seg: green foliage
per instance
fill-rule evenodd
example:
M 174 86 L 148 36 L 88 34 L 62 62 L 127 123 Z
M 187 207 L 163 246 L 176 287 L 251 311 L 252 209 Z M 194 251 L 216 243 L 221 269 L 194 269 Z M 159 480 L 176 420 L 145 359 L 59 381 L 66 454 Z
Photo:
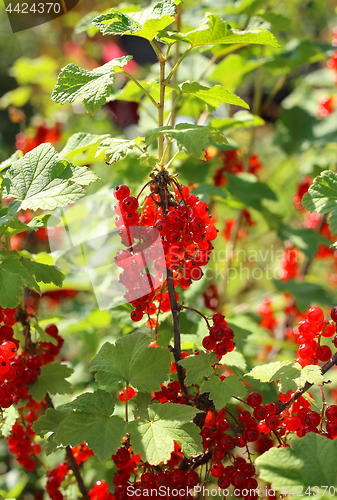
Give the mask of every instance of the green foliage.
M 128 335 L 116 341 L 116 344 L 105 343 L 89 365 L 89 370 L 96 371 L 95 378 L 99 384 L 112 386 L 120 382 L 131 385 L 141 391 L 150 392 L 160 390 L 159 383 L 165 381 L 170 370 L 170 354 L 168 350 L 160 347 L 156 348 L 148 348 L 151 339 L 145 334 L 140 332 Z
M 93 24 L 100 30 L 103 35 L 116 35 L 120 36 L 127 35 L 133 35 L 144 38 L 151 41 L 155 38 L 158 33 L 174 21 L 174 16 L 176 13 L 176 7 L 180 2 L 180 0 L 163 0 L 145 9 L 126 13 L 112 9 L 107 14 L 103 14 L 93 19 Z
M 178 86 L 182 94 L 187 94 L 197 98 L 203 101 L 210 106 L 214 108 L 218 108 L 221 103 L 226 103 L 243 107 L 249 109 L 249 105 L 239 97 L 233 94 L 221 86 L 220 85 L 216 85 L 212 87 L 207 87 L 196 82 L 185 82 Z
M 288 293 L 292 295 L 298 308 L 303 312 L 315 303 L 325 305 L 332 307 L 334 306 L 334 300 L 330 293 L 322 286 L 314 283 L 306 282 L 299 282 L 294 280 L 290 280 L 286 282 L 283 282 L 279 280 L 274 280 L 274 283 L 277 290 L 282 293 Z
M 54 266 L 35 262 L 22 257 L 17 252 L 3 251 L 0 254 L 1 263 L 0 272 L 0 306 L 12 308 L 19 304 L 22 297 L 22 292 L 23 286 L 27 286 L 40 294 L 40 289 L 39 282 L 48 283 L 52 283 L 60 288 L 65 277 L 66 276 L 54 267 Z
M 9 208 L 10 213 L 15 214 L 20 210 L 30 209 L 34 211 L 38 209 L 49 210 L 65 206 L 69 203 L 72 203 L 84 196 L 85 192 L 82 186 L 90 184 L 98 179 L 92 171 L 85 167 L 76 167 L 66 160 L 60 160 L 58 153 L 51 144 L 46 143 L 39 146 L 28 153 L 22 158 L 13 163 L 11 167 L 6 173 L 3 180 L 4 194 L 4 198 L 15 198 L 10 201 Z
M 100 135 L 96 135 L 88 133 L 81 132 L 72 135 L 68 140 L 66 144 L 60 153 L 60 158 L 66 158 L 67 160 L 71 160 L 75 157 L 77 158 L 76 163 L 78 163 L 78 156 L 86 152 L 86 157 L 89 157 L 97 152 L 98 147 L 105 138 L 106 140 L 109 136 L 108 134 Z
M 62 411 L 51 408 L 48 408 L 45 413 L 38 418 L 33 424 L 32 428 L 36 434 L 43 438 L 48 432 L 54 433 L 56 432 L 60 424 L 65 418 L 68 414 L 68 411 Z
M 214 370 L 212 366 L 217 360 L 215 353 L 206 353 L 202 351 L 197 355 L 192 355 L 185 358 L 179 362 L 186 370 L 186 374 L 185 383 L 187 386 L 195 384 L 199 382 L 205 377 L 211 376 Z
M 89 113 L 93 115 L 106 103 L 106 99 L 110 95 L 115 79 L 115 74 L 122 71 L 122 69 L 132 58 L 132 56 L 126 56 L 115 59 L 104 65 L 91 71 L 83 69 L 72 63 L 63 68 L 59 76 L 51 97 L 56 103 L 64 104 L 67 102 L 74 102 L 77 97 L 82 97 L 83 104 Z
M 199 28 L 185 34 L 174 32 L 164 33 L 166 32 L 159 33 L 160 40 L 168 44 L 177 41 L 188 43 L 191 48 L 202 46 L 222 44 L 250 44 L 269 45 L 275 47 L 280 47 L 274 36 L 269 31 L 258 28 L 246 31 L 242 31 L 233 29 L 217 15 L 208 14 Z
M 168 461 L 174 448 L 174 440 L 180 445 L 186 457 L 189 458 L 202 452 L 200 429 L 193 423 L 188 422 L 198 413 L 198 410 L 189 406 L 183 405 L 177 405 L 173 403 L 165 403 L 161 404 L 156 402 L 149 406 L 148 413 L 149 417 L 147 420 L 142 419 L 131 422 L 127 425 L 127 430 L 130 434 L 134 453 L 140 453 L 143 461 L 154 465 Z
M 124 435 L 124 430 L 125 422 L 120 416 L 112 416 L 115 408 L 115 404 L 113 396 L 107 392 L 102 390 L 98 390 L 92 393 L 84 393 L 77 397 L 74 401 L 63 406 L 62 409 L 70 410 L 66 418 L 61 422 L 53 439 L 57 444 L 65 446 L 69 444 L 73 446 L 79 445 L 82 441 L 86 441 L 99 460 L 103 462 L 111 458 L 111 454 L 116 452 Z
M 297 363 L 293 363 L 290 361 L 276 362 L 256 366 L 249 372 L 246 375 L 263 382 L 269 382 L 276 381 L 281 392 L 286 393 L 291 390 L 295 391 L 300 387 L 304 387 L 307 381 L 312 384 L 319 385 L 323 385 L 323 377 L 320 366 L 314 365 L 309 365 L 303 368 Z
M 230 194 L 238 200 L 245 206 L 249 206 L 258 210 L 262 210 L 261 200 L 266 199 L 276 201 L 277 199 L 276 195 L 267 184 L 258 181 L 254 175 L 247 173 L 243 173 L 234 175 L 226 173 L 227 182 L 226 187 Z
M 291 447 L 287 448 L 272 448 L 257 458 L 256 463 L 259 468 L 261 478 L 272 485 L 278 492 L 285 488 L 289 488 L 300 486 L 304 488 L 318 486 L 337 486 L 337 472 L 333 462 L 337 451 L 337 444 L 336 440 L 328 440 L 323 436 L 318 435 L 314 433 L 309 433 L 302 438 L 292 441 Z M 318 490 L 312 490 L 312 494 L 318 495 Z M 320 496 L 323 496 L 323 491 L 320 489 Z
M 21 221 L 16 217 L 12 214 L 10 214 L 8 208 L 0 209 L 0 237 L 4 236 L 9 237 L 19 234 L 26 231 L 37 231 L 41 227 L 46 227 L 47 223 L 49 219 L 50 215 L 47 214 L 39 216 L 34 217 L 31 221 L 26 224 Z
M 104 152 L 105 157 L 105 161 L 109 164 L 118 161 L 126 156 L 128 153 L 130 151 L 137 147 L 142 151 L 140 147 L 140 143 L 142 142 L 142 138 L 139 138 L 130 140 L 126 139 L 110 138 L 105 138 L 101 143 L 98 149 L 98 154 Z
M 209 143 L 210 139 L 213 137 L 220 144 L 226 142 L 226 139 L 221 132 L 218 131 L 211 127 L 202 126 L 184 123 L 180 123 L 175 126 L 175 128 L 167 126 L 158 128 L 146 135 L 145 139 L 148 145 L 149 144 L 153 143 L 159 136 L 164 134 L 171 139 L 176 141 L 179 149 L 184 149 L 187 153 L 197 157 L 201 157 Z
M 330 214 L 328 219 L 331 232 L 333 234 L 337 233 L 337 176 L 336 172 L 330 171 L 323 171 L 319 176 L 315 178 L 313 183 L 310 187 L 308 191 L 304 196 L 302 200 L 302 206 L 311 212 L 315 211 L 320 214 Z
M 73 373 L 73 369 L 64 364 L 58 363 L 50 363 L 50 364 L 42 366 L 40 374 L 35 382 L 29 386 L 28 394 L 32 396 L 35 401 L 41 402 L 48 392 L 53 395 L 58 394 L 72 394 L 72 385 L 66 379 Z
M 222 409 L 226 404 L 230 402 L 233 395 L 240 398 L 244 398 L 247 392 L 247 390 L 243 382 L 240 380 L 238 376 L 234 375 L 226 377 L 223 381 L 216 375 L 212 375 L 202 386 L 203 392 L 210 392 L 210 398 L 213 402 L 217 410 Z
M 303 228 L 294 228 L 281 224 L 278 233 L 279 238 L 283 241 L 291 240 L 295 246 L 299 248 L 311 261 L 319 249 L 319 245 L 324 245 L 329 246 L 330 242 L 318 232 L 311 229 Z

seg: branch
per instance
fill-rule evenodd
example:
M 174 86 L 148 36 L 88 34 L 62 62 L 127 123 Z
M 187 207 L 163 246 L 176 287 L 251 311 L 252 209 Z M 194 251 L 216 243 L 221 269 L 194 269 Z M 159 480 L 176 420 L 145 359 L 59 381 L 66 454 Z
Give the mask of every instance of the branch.
M 69 445 L 65 448 L 66 450 L 66 454 L 69 461 L 69 464 L 72 471 L 75 477 L 80 491 L 84 500 L 90 500 L 87 489 L 83 481 L 80 470 L 76 462 L 70 446 Z M 45 397 L 45 399 L 48 408 L 52 408 L 55 409 L 54 405 L 48 392 Z
M 284 411 L 286 409 L 301 396 L 311 388 L 314 384 L 308 382 L 303 386 L 305 387 L 301 388 L 298 392 L 297 391 L 291 400 L 287 402 L 282 402 L 277 406 L 275 414 L 278 415 Z M 333 366 L 337 365 L 337 353 L 334 354 L 334 355 L 321 369 L 323 375 L 329 371 Z
M 131 75 L 127 72 L 123 70 L 122 73 L 124 74 L 134 82 L 143 92 L 151 101 L 157 109 L 159 107 L 158 103 L 157 103 L 147 90 Z
M 173 272 L 167 268 L 167 280 L 169 297 L 171 308 L 172 320 L 173 324 L 174 340 L 174 350 L 173 352 L 175 360 L 178 378 L 182 390 L 186 395 L 186 389 L 184 383 L 184 374 L 182 366 L 178 363 L 181 359 L 180 329 L 179 317 L 179 313 L 180 307 L 177 302 L 175 292 L 173 276 Z

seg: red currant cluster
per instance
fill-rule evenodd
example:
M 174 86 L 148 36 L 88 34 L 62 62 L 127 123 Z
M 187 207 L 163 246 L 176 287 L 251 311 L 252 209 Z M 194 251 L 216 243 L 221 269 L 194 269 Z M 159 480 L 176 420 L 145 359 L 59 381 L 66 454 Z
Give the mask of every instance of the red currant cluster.
M 9 360 L 13 358 L 16 354 L 17 350 L 16 344 L 10 341 L 6 341 L 0 345 L 0 375 L 2 375 L 6 373 L 10 368 L 10 362 Z
M 85 462 L 89 459 L 89 457 L 94 455 L 93 451 L 91 450 L 85 442 L 82 442 L 81 444 L 77 446 L 72 448 L 72 452 L 75 459 L 77 465 L 79 465 Z
M 325 94 L 319 98 L 319 103 L 317 113 L 318 117 L 323 118 L 327 116 L 333 112 L 334 106 L 334 100 L 332 96 L 327 94 Z
M 260 326 L 261 326 L 269 330 L 273 331 L 277 323 L 275 315 L 272 306 L 271 299 L 267 297 L 263 300 L 261 305 L 259 306 L 257 310 L 260 315 L 261 315 Z
M 152 401 L 156 400 L 160 402 L 160 403 L 164 403 L 169 401 L 174 403 L 183 404 L 187 404 L 186 399 L 182 396 L 181 391 L 180 383 L 177 381 L 170 381 L 167 385 L 161 384 L 161 390 L 153 393 L 152 396 L 153 397 Z
M 308 176 L 304 176 L 300 181 L 297 186 L 297 191 L 293 198 L 293 203 L 297 211 L 303 211 L 304 209 L 301 203 L 301 201 L 304 195 L 308 190 L 311 184 L 313 179 L 312 178 Z
M 105 480 L 100 480 L 95 482 L 94 487 L 88 492 L 90 499 L 91 500 L 114 500 L 114 496 L 110 493 L 109 492 L 109 487 Z
M 20 409 L 20 418 L 21 424 L 17 421 L 13 426 L 8 441 L 9 450 L 16 455 L 16 459 L 20 465 L 25 467 L 27 471 L 33 471 L 36 467 L 36 462 L 33 457 L 37 456 L 41 451 L 41 446 L 37 443 L 34 442 L 35 433 L 31 428 L 33 422 L 39 417 L 34 415 L 34 410 L 28 409 L 25 420 L 23 416 L 23 411 L 30 407 L 39 408 L 41 405 L 35 402 L 30 398 L 28 404 L 22 409 Z
M 35 148 L 41 144 L 46 142 L 50 143 L 55 144 L 60 140 L 61 134 L 61 127 L 58 122 L 53 128 L 49 128 L 45 125 L 39 125 L 34 131 L 34 137 L 27 137 L 22 131 L 16 135 L 16 149 L 23 151 L 25 153 Z
M 322 338 L 328 338 L 333 336 L 336 332 L 336 326 L 333 321 L 337 320 L 334 308 L 331 313 L 332 321 L 330 322 L 324 320 L 324 312 L 318 307 L 311 307 L 307 314 L 307 318 L 299 323 L 298 328 L 298 335 L 297 342 L 299 345 L 296 361 L 303 367 L 310 364 L 316 364 L 320 361 L 325 362 L 331 358 L 332 354 L 330 347 L 320 344 Z
M 140 208 L 137 198 L 130 196 L 130 190 L 126 185 L 117 186 L 113 192 L 118 202 L 115 208 L 117 216 L 116 222 L 123 244 L 129 248 L 118 252 L 115 257 L 116 264 L 123 269 L 119 279 L 127 290 L 125 299 L 135 307 L 130 317 L 135 321 L 140 321 L 145 313 L 149 316 L 156 314 L 157 310 L 167 312 L 171 309 L 165 276 L 166 268 L 173 272 L 175 288 L 179 284 L 181 288 L 188 289 L 193 280 L 200 280 L 203 274 L 201 268 L 207 264 L 213 247 L 211 242 L 217 237 L 217 230 L 211 222 L 211 218 L 207 204 L 199 200 L 197 196 L 190 194 L 188 187 L 177 183 L 173 184 L 174 189 L 166 194 L 168 207 L 163 211 L 162 202 L 158 188 L 154 182 L 151 186 L 151 194 L 145 198 L 144 204 Z M 151 319 L 151 326 L 155 326 L 157 320 Z M 159 302 L 157 307 L 153 302 Z M 153 268 L 153 273 L 148 272 Z M 177 301 L 179 296 L 176 291 Z
M 250 227 L 256 225 L 256 221 L 252 220 L 250 212 L 247 209 L 243 209 L 241 217 L 241 225 L 238 230 L 236 237 L 236 241 L 242 239 L 248 235 L 248 230 L 244 227 Z M 223 237 L 226 241 L 230 241 L 234 230 L 236 225 L 236 218 L 229 218 L 224 221 L 224 226 L 222 232 Z
M 19 354 L 15 353 L 19 347 L 19 342 L 13 338 L 14 331 L 12 327 L 15 322 L 15 317 L 10 315 L 11 320 L 10 322 L 12 326 L 5 325 L 0 327 L 0 338 L 4 341 L 0 347 L 0 351 L 8 353 L 10 357 L 0 359 L 0 399 L 0 406 L 3 408 L 9 408 L 13 402 L 17 403 L 19 399 L 27 399 L 28 391 L 26 384 L 31 384 L 35 382 L 37 378 L 39 369 L 45 364 L 52 362 L 60 350 L 63 344 L 63 340 L 58 334 L 58 330 L 56 325 L 47 325 L 45 332 L 57 340 L 57 346 L 50 342 L 39 342 L 35 344 L 35 350 L 36 354 L 31 354 L 27 351 Z
M 207 148 L 206 153 L 206 159 L 207 161 L 212 159 L 216 156 L 220 156 L 224 166 L 215 170 L 214 182 L 215 186 L 221 186 L 226 184 L 227 180 L 224 173 L 227 172 L 233 175 L 240 173 L 244 171 L 244 164 L 243 160 L 237 150 L 224 151 L 219 151 L 214 148 Z M 250 156 L 249 168 L 249 172 L 256 175 L 256 171 L 264 167 L 260 162 L 259 157 L 254 154 Z
M 280 280 L 285 282 L 295 278 L 297 275 L 299 268 L 298 249 L 292 245 L 284 250 L 283 253 L 281 263 L 281 273 Z
M 211 468 L 211 475 L 218 479 L 217 483 L 220 489 L 227 490 L 232 483 L 235 489 L 233 494 L 237 497 L 242 497 L 248 500 L 252 500 L 257 498 L 257 494 L 253 492 L 257 489 L 258 485 L 257 480 L 253 477 L 255 474 L 255 467 L 250 461 L 246 461 L 243 457 L 233 457 L 230 465 L 225 466 L 220 462 L 213 464 Z
M 54 469 L 50 469 L 47 474 L 47 481 L 46 488 L 47 492 L 52 500 L 63 500 L 64 496 L 59 489 L 66 476 L 70 472 L 68 465 L 65 463 L 61 463 Z
M 221 313 L 215 313 L 212 318 L 213 326 L 209 330 L 209 335 L 204 338 L 202 343 L 204 348 L 210 351 L 216 352 L 218 359 L 221 359 L 223 355 L 234 350 L 235 345 L 233 341 L 234 333 L 232 329 L 227 327 L 227 324 L 224 317 Z
M 153 470 L 147 465 L 140 465 L 144 469 L 140 475 L 139 480 L 129 481 L 131 473 L 135 471 L 136 465 L 134 461 L 134 470 L 131 469 L 132 465 L 128 465 L 130 458 L 130 454 L 128 459 L 127 453 L 129 453 L 125 448 L 119 448 L 114 460 L 116 465 L 120 470 L 115 475 L 113 481 L 116 487 L 114 494 L 116 500 L 126 500 L 132 498 L 140 498 L 144 500 L 145 498 L 162 496 L 163 488 L 167 489 L 167 494 L 164 498 L 170 498 L 169 490 L 178 489 L 192 488 L 198 484 L 199 480 L 199 476 L 196 471 L 191 470 L 186 472 L 178 468 L 173 468 L 181 459 L 175 462 L 175 465 L 172 465 L 172 460 L 160 470 Z M 180 447 L 175 443 L 176 453 L 179 453 Z M 183 498 L 192 498 L 188 495 Z M 160 496 L 159 488 L 162 488 Z M 130 485 L 132 487 L 130 493 Z

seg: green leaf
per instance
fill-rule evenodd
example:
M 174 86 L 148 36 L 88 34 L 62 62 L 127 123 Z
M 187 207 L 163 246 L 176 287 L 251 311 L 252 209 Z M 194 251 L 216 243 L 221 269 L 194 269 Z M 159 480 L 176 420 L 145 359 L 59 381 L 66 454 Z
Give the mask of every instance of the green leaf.
M 245 370 L 247 367 L 246 361 L 242 353 L 238 351 L 235 348 L 235 350 L 226 354 L 222 361 L 223 361 L 223 365 L 235 367 Z
M 307 365 L 301 370 L 301 374 L 299 379 L 297 383 L 299 387 L 303 387 L 306 383 L 307 382 L 320 386 L 323 384 L 324 378 L 322 371 L 320 367 L 316 365 Z
M 125 434 L 125 422 L 120 416 L 112 416 L 115 406 L 114 397 L 107 392 L 102 390 L 98 390 L 92 393 L 85 393 L 80 395 L 72 402 L 60 408 L 72 409 L 66 418 L 61 422 L 55 435 L 54 440 L 57 444 L 65 446 L 69 445 L 74 446 L 79 445 L 82 441 L 86 441 L 99 460 L 103 462 L 111 458 L 111 454 L 115 453 L 119 447 Z
M 83 104 L 90 114 L 95 114 L 106 102 L 107 97 L 110 95 L 112 86 L 115 80 L 115 73 L 122 71 L 122 69 L 132 58 L 132 56 L 122 56 L 124 57 L 114 59 L 106 64 L 91 71 L 81 68 L 74 64 L 69 64 L 64 68 L 61 71 L 51 97 L 56 103 L 64 104 L 67 102 L 74 102 L 77 97 L 82 97 Z
M 57 430 L 60 424 L 65 418 L 69 413 L 66 411 L 60 411 L 52 408 L 48 408 L 45 413 L 38 418 L 33 424 L 32 428 L 36 434 L 43 438 L 46 434 L 50 432 L 55 433 Z
M 6 160 L 0 163 L 0 172 L 8 168 L 15 162 L 20 159 L 23 155 L 22 151 L 19 150 L 14 153 Z
M 59 155 L 53 146 L 49 143 L 44 143 L 39 146 L 28 153 L 22 158 L 14 163 L 6 173 L 3 184 L 5 193 L 4 198 L 14 198 L 14 200 L 10 201 L 9 208 L 10 213 L 15 213 L 20 210 L 30 209 L 34 211 L 38 209 L 47 210 L 52 210 L 59 207 L 63 207 L 74 202 L 85 195 L 85 190 L 81 187 L 98 179 L 96 175 L 89 169 L 85 167 L 76 167 L 65 160 L 59 160 Z
M 302 313 L 314 303 L 334 307 L 335 301 L 329 292 L 321 286 L 314 283 L 304 282 L 299 282 L 292 280 L 285 282 L 278 280 L 272 280 L 277 290 L 281 293 L 286 293 L 292 295 L 298 308 L 299 308 Z
M 301 365 L 297 364 L 290 363 L 292 364 L 285 365 L 279 368 L 273 375 L 269 381 L 278 381 L 278 387 L 281 392 L 287 393 L 291 390 L 296 391 L 298 387 L 296 380 L 300 377 L 301 373 Z
M 96 135 L 88 133 L 81 132 L 72 135 L 68 140 L 66 144 L 60 153 L 60 157 L 72 160 L 73 158 L 83 154 L 84 152 L 89 153 L 96 153 L 98 147 L 103 140 L 108 138 L 110 136 L 108 134 L 102 135 Z
M 49 283 L 53 283 L 56 287 L 62 287 L 63 280 L 65 279 L 65 275 L 54 266 L 32 261 L 26 259 L 22 259 L 22 265 L 27 269 L 30 274 L 34 275 L 37 282 Z
M 283 224 L 278 231 L 278 237 L 283 241 L 291 240 L 293 244 L 301 250 L 311 261 L 319 249 L 319 245 L 324 245 L 329 246 L 331 242 L 323 236 L 318 232 L 311 229 L 303 228 L 292 228 Z
M 20 221 L 17 217 L 13 215 L 8 213 L 8 208 L 0 209 L 0 237 L 5 236 L 11 237 L 12 236 L 27 231 L 37 231 L 41 227 L 46 227 L 47 224 L 51 214 L 46 214 L 34 217 L 31 221 L 26 224 Z
M 225 407 L 227 403 L 229 403 L 232 397 L 235 396 L 240 398 L 244 398 L 246 394 L 247 390 L 243 382 L 242 382 L 237 375 L 233 375 L 226 377 L 223 382 L 217 375 L 212 375 L 202 386 L 202 392 L 210 392 L 210 398 L 213 402 L 217 411 Z
M 54 344 L 52 345 L 57 345 L 58 343 L 57 339 L 47 334 L 43 328 L 42 328 L 37 324 L 32 324 L 31 327 L 33 329 L 37 332 L 42 342 L 48 342 Z
M 267 184 L 257 181 L 256 177 L 252 174 L 244 173 L 233 175 L 226 172 L 227 181 L 226 188 L 232 196 L 236 198 L 246 206 L 249 206 L 257 210 L 261 210 L 261 200 L 266 199 L 276 201 L 277 199 L 276 195 Z
M 256 464 L 260 471 L 260 478 L 269 483 L 277 490 L 281 491 L 284 488 L 290 488 L 300 486 L 304 488 L 318 486 L 337 486 L 337 469 L 335 465 L 335 459 L 337 451 L 337 440 L 331 440 L 314 433 L 308 433 L 303 438 L 292 441 L 290 448 L 272 448 L 256 459 Z
M 199 28 L 185 34 L 174 32 L 165 32 L 159 33 L 160 40 L 168 44 L 177 41 L 188 43 L 191 48 L 199 46 L 223 44 L 252 44 L 269 45 L 275 47 L 280 46 L 274 36 L 269 31 L 258 28 L 246 31 L 235 30 L 231 27 L 217 15 L 208 14 Z
M 303 207 L 311 212 L 315 211 L 320 214 L 330 214 L 328 219 L 331 233 L 336 235 L 337 231 L 337 176 L 336 172 L 325 170 L 319 176 L 315 178 L 307 193 L 303 197 L 301 202 Z
M 57 394 L 68 394 L 72 393 L 72 386 L 66 379 L 73 373 L 73 369 L 61 363 L 52 363 L 45 365 L 41 368 L 41 373 L 35 382 L 29 386 L 28 394 L 32 396 L 35 401 L 40 402 L 42 401 L 46 394 L 48 392 L 54 395 Z
M 226 138 L 217 130 L 210 127 L 184 123 L 180 123 L 175 126 L 175 128 L 168 126 L 157 128 L 146 135 L 145 139 L 148 145 L 155 141 L 159 136 L 164 134 L 171 139 L 176 141 L 179 149 L 184 149 L 189 154 L 200 157 L 205 150 L 214 134 L 218 141 L 226 142 Z
M 173 403 L 165 403 L 161 404 L 156 402 L 149 407 L 149 420 L 135 420 L 127 425 L 126 429 L 130 436 L 131 441 L 134 453 L 140 453 L 143 461 L 155 465 L 169 460 L 174 447 L 173 441 L 176 441 L 181 447 L 186 457 L 189 458 L 202 452 L 200 429 L 193 423 L 188 422 L 200 411 L 185 405 L 177 405 Z
M 169 351 L 161 347 L 155 348 L 148 348 L 150 341 L 149 336 L 141 332 L 137 332 L 123 337 L 117 340 L 115 344 L 105 343 L 89 365 L 89 370 L 93 371 L 97 371 L 95 378 L 99 384 L 112 386 L 120 382 L 131 385 L 141 391 L 151 392 L 160 390 L 160 383 L 165 381 L 170 371 L 170 355 Z
M 0 265 L 0 303 L 1 307 L 6 308 L 15 308 L 20 302 L 22 295 L 23 291 L 24 281 L 22 277 L 18 274 L 12 273 L 4 269 Z
M 268 382 L 277 381 L 279 390 L 285 394 L 291 390 L 296 391 L 299 387 L 303 387 L 308 382 L 317 385 L 322 385 L 323 381 L 323 377 L 320 366 L 310 365 L 302 369 L 298 363 L 293 363 L 289 361 L 278 361 L 267 364 L 256 366 L 244 376 L 249 376 L 262 382 Z
M 249 376 L 253 378 L 262 382 L 269 382 L 275 373 L 283 367 L 286 366 L 292 365 L 292 361 L 284 361 L 282 362 L 278 361 L 274 362 L 256 366 L 249 372 L 244 375 Z
M 40 293 L 40 288 L 38 284 L 30 272 L 29 273 L 24 265 L 23 266 L 24 260 L 22 259 L 18 260 L 16 259 L 8 258 L 1 261 L 1 269 L 8 273 L 15 274 L 21 277 L 25 284 L 30 288 L 34 290 L 38 293 Z
M 202 378 L 211 376 L 215 370 L 211 366 L 218 361 L 215 353 L 207 353 L 200 351 L 198 355 L 191 355 L 178 362 L 182 366 L 186 369 L 186 374 L 185 383 L 187 386 L 191 385 L 196 384 L 202 380 Z
M 135 404 L 136 408 L 137 409 L 133 410 L 134 416 L 136 418 L 140 417 L 141 418 L 147 420 L 149 419 L 148 410 L 152 400 L 152 397 L 150 393 L 138 392 L 137 392 L 135 396 L 132 398 L 132 403 Z
M 133 35 L 144 38 L 150 41 L 162 30 L 174 21 L 174 17 L 176 13 L 176 5 L 181 1 L 163 0 L 145 9 L 135 12 L 131 12 L 125 13 L 112 9 L 107 14 L 103 14 L 97 17 L 93 20 L 93 24 L 100 30 L 103 35 L 107 34 L 120 36 L 127 35 Z
M 139 146 L 143 138 L 139 138 L 130 140 L 126 139 L 118 138 L 113 138 L 105 139 L 100 145 L 98 150 L 98 154 L 104 152 L 105 154 L 105 161 L 109 164 L 116 162 L 123 158 L 127 155 L 129 151 L 133 150 L 135 147 Z
M 200 200 L 204 201 L 208 204 L 213 200 L 222 199 L 222 200 L 227 198 L 227 192 L 221 187 L 215 186 L 214 184 L 206 183 L 201 183 L 193 190 L 193 194 L 194 194 L 200 198 Z
M 238 96 L 230 92 L 221 86 L 220 85 L 216 85 L 212 87 L 207 87 L 196 82 L 184 82 L 178 86 L 183 94 L 187 94 L 195 97 L 203 101 L 214 108 L 218 108 L 221 103 L 226 103 L 234 105 L 243 107 L 249 109 L 249 105 Z

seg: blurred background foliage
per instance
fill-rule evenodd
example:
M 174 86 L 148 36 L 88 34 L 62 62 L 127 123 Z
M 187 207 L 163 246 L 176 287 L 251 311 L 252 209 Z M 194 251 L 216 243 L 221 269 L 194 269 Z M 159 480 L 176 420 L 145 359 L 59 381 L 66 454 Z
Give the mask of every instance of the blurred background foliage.
M 198 1 L 186 0 L 183 5 L 182 32 L 195 28 L 208 11 L 218 14 L 237 29 L 260 27 L 272 30 L 280 44 L 280 48 L 254 46 L 244 47 L 231 53 L 223 45 L 221 50 L 207 47 L 203 53 L 193 54 L 179 70 L 178 81 L 197 80 L 213 85 L 220 83 L 247 101 L 252 107 L 256 129 L 252 132 L 252 116 L 233 108 L 222 106 L 206 120 L 225 131 L 231 145 L 222 151 L 209 147 L 206 162 L 181 155 L 175 165 L 181 182 L 189 184 L 205 201 L 210 201 L 220 234 L 215 244 L 215 257 L 227 248 L 233 236 L 233 225 L 239 220 L 236 248 L 246 251 L 246 260 L 240 254 L 231 261 L 211 260 L 209 266 L 213 280 L 204 279 L 194 284 L 184 295 L 186 304 L 196 307 L 209 315 L 216 309 L 224 311 L 236 335 L 237 351 L 230 363 L 230 354 L 226 360 L 233 371 L 242 374 L 259 361 L 294 358 L 296 350 L 292 328 L 296 326 L 296 319 L 313 301 L 329 309 L 336 299 L 337 271 L 335 253 L 327 248 L 329 241 L 319 239 L 319 230 L 309 241 L 296 231 L 304 227 L 317 229 L 317 223 L 291 202 L 304 176 L 312 178 L 323 169 L 336 169 L 337 110 L 324 116 L 318 112 L 322 96 L 335 96 L 335 73 L 326 66 L 335 49 L 331 44 L 333 29 L 336 23 L 336 3 L 329 0 L 206 0 Z M 100 12 L 118 5 L 117 1 L 80 0 L 74 10 L 50 23 L 12 35 L 4 6 L 0 3 L 0 161 L 6 160 L 17 148 L 27 152 L 42 142 L 51 142 L 60 151 L 70 136 L 79 131 L 130 137 L 144 134 L 155 126 L 146 99 L 142 99 L 122 75 L 115 79 L 119 92 L 94 116 L 88 115 L 80 102 L 61 106 L 51 101 L 50 96 L 61 68 L 71 62 L 89 70 L 127 52 L 135 58 L 127 69 L 140 79 L 153 80 L 158 71 L 154 52 L 145 40 L 128 36 L 121 38 L 104 37 L 94 29 L 73 31 L 81 19 L 92 11 Z M 66 341 L 61 358 L 70 362 L 76 371 L 71 379 L 77 393 L 97 387 L 92 377 L 85 368 L 103 341 L 116 339 L 134 328 L 128 304 L 105 312 L 99 310 L 89 282 L 77 282 L 69 274 L 62 292 L 50 287 L 45 289 L 41 299 L 31 295 L 31 303 L 38 311 L 42 326 L 55 321 Z M 39 499 L 44 495 L 43 468 L 29 474 L 18 468 L 2 441 L 0 451 L 3 460 L 0 466 L 0 493 L 9 498 Z M 106 165 L 103 160 L 83 159 L 102 179 L 105 188 L 126 182 L 136 193 L 149 175 L 150 168 L 130 155 L 116 164 Z M 222 176 L 227 172 L 235 174 L 249 153 L 253 154 L 250 171 L 272 191 L 264 198 L 263 210 L 243 187 L 228 176 L 226 185 Z M 200 348 L 205 328 L 191 312 L 180 314 L 183 349 Z M 264 271 L 267 264 L 274 273 L 283 265 L 284 251 L 293 244 L 298 248 L 295 281 L 269 279 Z M 25 248 L 34 253 L 49 250 L 46 234 L 41 230 L 37 235 L 25 234 L 14 236 L 13 247 L 19 249 Z M 84 467 L 84 477 L 88 483 L 104 478 L 111 484 L 113 462 L 102 465 L 93 458 Z M 188 100 L 179 112 L 178 120 L 195 123 L 204 109 L 200 101 Z M 158 344 L 167 345 L 172 336 L 171 320 L 163 314 Z M 239 273 L 241 265 L 249 270 L 227 284 L 225 270 L 228 263 Z M 261 391 L 268 401 L 275 399 L 277 392 L 252 380 L 252 386 Z M 313 258 L 321 242 L 325 242 L 325 258 Z M 61 452 L 45 459 L 50 467 L 64 456 Z M 261 278 L 255 279 L 250 276 L 255 266 L 263 270 Z M 235 159 L 234 171 L 227 168 L 232 154 Z M 102 188 L 101 183 L 87 189 L 90 194 Z M 57 396 L 56 405 L 67 401 L 69 397 Z M 256 253 L 256 260 L 246 261 L 250 251 Z M 332 384 L 330 398 L 334 398 L 336 384 Z M 243 208 L 248 213 L 238 219 L 238 214 Z M 332 238 L 327 229 L 322 237 Z M 136 327 L 149 331 L 144 323 Z M 147 2 L 133 2 L 144 7 Z M 294 303 L 285 292 L 296 298 Z M 300 271 L 307 265 L 305 276 Z M 260 196 L 257 186 L 256 201 Z

